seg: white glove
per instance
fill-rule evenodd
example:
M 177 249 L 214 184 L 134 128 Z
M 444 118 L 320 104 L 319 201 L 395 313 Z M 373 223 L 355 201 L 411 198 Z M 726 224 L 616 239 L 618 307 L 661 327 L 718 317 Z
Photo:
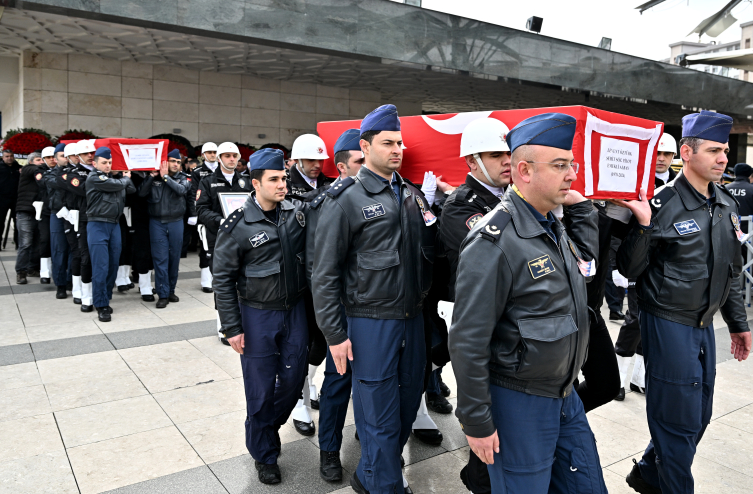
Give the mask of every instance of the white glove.
M 194 217 L 189 217 L 187 221 L 188 225 L 196 225 L 198 217 L 196 216 L 192 216 Z
M 437 188 L 437 184 L 435 175 L 430 171 L 425 172 L 422 185 L 421 190 L 425 196 L 428 203 L 427 208 L 433 204 Z
M 612 278 L 615 285 L 615 286 L 623 288 L 628 288 L 628 279 L 621 275 L 618 270 L 613 270 L 612 273 Z
M 73 225 L 75 233 L 79 231 L 79 211 L 77 210 L 71 210 L 70 212 L 69 210 L 68 221 Z
M 66 219 L 69 211 L 64 205 L 56 214 L 56 218 L 57 217 L 60 219 Z
M 34 201 L 32 204 L 35 209 L 36 213 L 35 218 L 38 221 L 42 220 L 41 219 L 41 215 L 44 202 L 40 201 Z
M 123 214 L 125 218 L 127 225 L 130 228 L 132 226 L 131 215 L 131 208 L 129 207 L 124 207 Z

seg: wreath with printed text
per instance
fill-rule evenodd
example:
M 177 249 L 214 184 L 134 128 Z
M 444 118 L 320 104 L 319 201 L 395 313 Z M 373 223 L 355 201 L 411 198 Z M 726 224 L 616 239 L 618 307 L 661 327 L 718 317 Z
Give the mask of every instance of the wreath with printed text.
M 52 137 L 46 132 L 40 129 L 30 128 L 24 128 L 20 129 L 14 129 L 7 132 L 4 138 L 3 145 L 3 150 L 10 150 L 16 158 L 23 159 L 31 153 L 36 151 L 40 151 L 44 148 L 53 145 Z

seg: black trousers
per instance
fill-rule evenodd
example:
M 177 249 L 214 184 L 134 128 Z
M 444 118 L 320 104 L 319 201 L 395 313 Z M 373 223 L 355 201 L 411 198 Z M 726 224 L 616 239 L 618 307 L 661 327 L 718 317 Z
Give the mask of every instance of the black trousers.
M 634 286 L 628 288 L 628 310 L 625 315 L 625 320 L 622 325 L 615 346 L 615 353 L 620 356 L 627 357 L 632 357 L 634 354 L 643 355 L 641 340 L 639 314 L 637 291 Z
M 52 258 L 50 235 L 50 216 L 42 214 L 40 222 L 38 222 L 39 236 L 39 258 Z
M 133 232 L 130 247 L 132 250 L 132 271 L 139 274 L 145 274 L 154 268 L 151 253 L 151 244 L 148 218 L 144 221 L 138 221 L 134 218 L 131 229 Z
M 15 218 L 16 214 L 15 207 L 15 199 L 11 202 L 6 202 L 0 203 L 0 223 L 2 224 L 0 227 L 1 231 L 0 232 L 0 245 L 4 239 L 6 223 L 8 214 L 10 211 L 10 216 L 13 223 L 13 241 L 16 246 L 18 245 L 18 235 L 16 223 Z
M 65 220 L 62 220 L 65 226 L 65 234 L 69 247 L 69 255 L 71 258 L 71 276 L 81 276 L 81 256 L 77 234 L 71 224 Z
M 80 273 L 82 283 L 92 283 L 92 265 L 89 250 L 87 232 L 87 221 L 79 221 L 78 244 L 80 259 Z

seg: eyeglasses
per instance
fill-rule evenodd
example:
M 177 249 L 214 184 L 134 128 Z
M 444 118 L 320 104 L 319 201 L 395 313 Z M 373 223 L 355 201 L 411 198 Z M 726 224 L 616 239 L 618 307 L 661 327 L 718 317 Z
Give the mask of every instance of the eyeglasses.
M 542 162 L 528 161 L 526 160 L 527 163 L 536 164 L 549 164 L 554 166 L 556 170 L 560 173 L 564 173 L 569 170 L 571 166 L 575 174 L 577 174 L 579 170 L 579 164 L 574 161 L 569 163 L 551 162 Z

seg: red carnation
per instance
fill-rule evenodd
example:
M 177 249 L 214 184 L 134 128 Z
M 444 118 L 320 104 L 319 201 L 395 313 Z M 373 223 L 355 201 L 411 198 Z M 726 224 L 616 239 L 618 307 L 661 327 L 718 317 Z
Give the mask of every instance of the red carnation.
M 33 152 L 53 145 L 50 139 L 44 135 L 36 132 L 23 132 L 12 136 L 4 142 L 3 147 L 4 150 L 9 150 L 15 154 L 13 155 L 27 155 Z

